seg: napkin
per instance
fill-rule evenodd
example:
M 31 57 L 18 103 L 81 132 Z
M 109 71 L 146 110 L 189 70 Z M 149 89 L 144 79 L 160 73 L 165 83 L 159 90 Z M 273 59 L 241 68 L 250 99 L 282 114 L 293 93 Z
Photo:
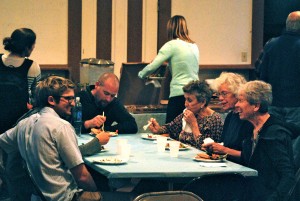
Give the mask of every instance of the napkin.
M 203 140 L 204 144 L 211 143 L 213 143 L 215 141 L 209 137 L 207 138 L 206 138 Z
M 188 125 L 186 121 L 183 116 L 182 121 L 182 131 L 183 129 L 186 133 L 187 132 L 191 133 L 192 131 L 192 130 L 189 124 Z M 187 109 L 184 109 L 183 112 L 184 114 L 184 111 Z
M 227 167 L 227 164 L 223 162 L 221 163 L 217 163 L 213 162 L 215 163 L 200 162 L 199 161 L 199 165 L 203 167 Z

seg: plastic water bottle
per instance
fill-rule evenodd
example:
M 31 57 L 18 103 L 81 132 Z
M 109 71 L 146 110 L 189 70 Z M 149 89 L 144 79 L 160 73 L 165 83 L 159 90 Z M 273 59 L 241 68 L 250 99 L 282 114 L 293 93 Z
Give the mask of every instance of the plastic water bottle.
M 81 135 L 82 119 L 82 106 L 80 101 L 80 97 L 76 97 L 75 102 L 75 107 L 73 109 L 73 125 L 75 129 L 75 131 L 78 137 L 79 136 Z

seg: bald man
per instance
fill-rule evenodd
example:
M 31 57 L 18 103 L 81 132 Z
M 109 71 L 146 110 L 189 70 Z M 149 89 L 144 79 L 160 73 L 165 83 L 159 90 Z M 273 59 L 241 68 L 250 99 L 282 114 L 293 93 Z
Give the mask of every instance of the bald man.
M 124 134 L 122 133 L 131 134 L 136 133 L 138 129 L 136 122 L 134 118 L 126 109 L 116 96 L 118 92 L 119 88 L 119 79 L 115 74 L 111 73 L 105 73 L 100 76 L 98 80 L 95 84 L 88 87 L 86 91 L 82 91 L 78 93 L 78 95 L 82 104 L 82 116 L 83 120 L 82 133 L 89 133 L 91 128 L 100 128 L 104 124 L 105 131 L 110 131 L 114 132 L 118 131 L 119 134 Z

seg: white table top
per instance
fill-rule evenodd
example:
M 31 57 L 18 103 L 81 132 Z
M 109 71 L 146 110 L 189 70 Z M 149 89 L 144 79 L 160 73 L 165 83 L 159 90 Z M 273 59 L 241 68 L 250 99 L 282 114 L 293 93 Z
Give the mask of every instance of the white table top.
M 126 178 L 189 178 L 198 177 L 207 174 L 230 172 L 242 173 L 245 176 L 257 176 L 257 171 L 240 165 L 229 161 L 225 162 L 228 167 L 203 167 L 198 164 L 200 163 L 192 159 L 201 151 L 191 147 L 190 149 L 184 151 L 180 151 L 178 158 L 171 158 L 167 150 L 163 153 L 158 153 L 157 151 L 156 144 L 152 141 L 141 138 L 141 134 L 122 134 L 116 137 L 111 137 L 109 143 L 104 146 L 108 151 L 99 153 L 92 156 L 84 157 L 84 160 L 86 164 L 98 172 L 104 175 L 109 179 Z M 117 156 L 116 149 L 116 141 L 120 138 L 128 139 L 128 142 L 131 146 L 131 153 L 129 161 L 127 163 L 120 165 L 103 165 L 92 163 L 95 159 L 106 156 L 108 157 Z M 77 138 L 79 145 L 88 142 L 92 137 L 86 134 L 84 134 Z

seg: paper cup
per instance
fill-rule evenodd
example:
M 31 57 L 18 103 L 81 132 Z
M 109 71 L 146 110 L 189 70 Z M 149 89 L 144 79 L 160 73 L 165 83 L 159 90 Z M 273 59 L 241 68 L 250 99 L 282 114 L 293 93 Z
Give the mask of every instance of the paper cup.
M 120 155 L 122 154 L 122 148 L 125 144 L 126 146 L 128 141 L 129 140 L 125 139 L 119 138 L 121 139 L 117 139 L 117 147 L 116 145 L 117 149 L 117 154 Z
M 123 144 L 121 147 L 121 158 L 126 161 L 128 161 L 131 153 L 131 145 L 127 144 Z
M 157 150 L 160 154 L 161 153 L 165 151 L 165 147 L 167 142 L 167 137 L 163 136 L 158 136 L 157 139 Z
M 170 156 L 173 157 L 178 157 L 180 142 L 178 141 L 170 141 L 169 144 L 170 152 Z

